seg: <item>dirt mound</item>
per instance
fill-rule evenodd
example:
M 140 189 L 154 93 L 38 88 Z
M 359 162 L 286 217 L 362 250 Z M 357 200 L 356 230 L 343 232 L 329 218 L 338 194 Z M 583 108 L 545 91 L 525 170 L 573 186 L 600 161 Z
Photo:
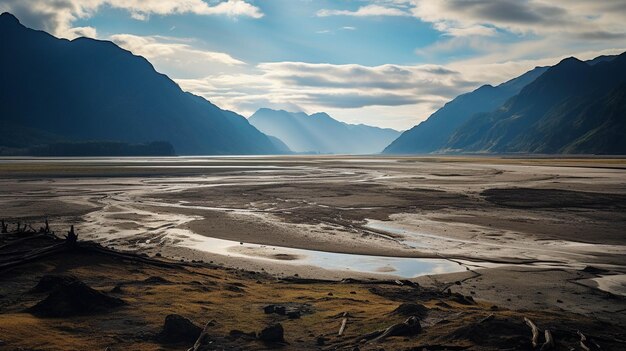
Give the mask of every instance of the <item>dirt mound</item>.
M 50 292 L 59 287 L 64 285 L 68 285 L 73 282 L 80 281 L 75 276 L 71 275 L 60 275 L 52 274 L 50 275 L 44 275 L 37 284 L 37 285 L 30 290 L 30 292 L 35 293 L 39 293 Z
M 390 314 L 405 316 L 416 316 L 421 319 L 423 319 L 428 315 L 429 309 L 422 304 L 414 303 L 404 303 L 400 305 Z
M 157 276 L 151 276 L 142 281 L 143 283 L 150 284 L 171 284 L 173 283 L 164 278 Z
M 259 333 L 259 339 L 265 342 L 273 343 L 274 342 L 284 342 L 284 329 L 280 323 L 276 323 L 265 328 Z
M 157 336 L 157 340 L 164 343 L 175 343 L 186 342 L 193 343 L 199 336 L 203 329 L 196 325 L 190 320 L 182 316 L 175 314 L 171 314 L 166 317 L 162 331 Z
M 524 323 L 517 319 L 507 319 L 491 318 L 469 324 L 458 328 L 448 335 L 443 338 L 447 341 L 450 340 L 468 340 L 478 345 L 487 345 L 491 347 L 514 349 L 531 349 L 530 338 L 530 331 Z
M 51 280 L 47 278 L 47 282 L 42 283 L 42 287 L 47 287 L 54 286 L 51 292 L 46 298 L 27 310 L 27 311 L 39 317 L 67 317 L 81 315 L 87 315 L 106 312 L 113 308 L 125 305 L 124 301 L 118 298 L 112 297 L 93 289 L 77 279 L 65 279 Z
M 450 300 L 463 305 L 473 305 L 476 303 L 473 298 L 474 297 L 469 296 L 465 296 L 461 294 L 457 293 L 453 293 L 450 297 Z

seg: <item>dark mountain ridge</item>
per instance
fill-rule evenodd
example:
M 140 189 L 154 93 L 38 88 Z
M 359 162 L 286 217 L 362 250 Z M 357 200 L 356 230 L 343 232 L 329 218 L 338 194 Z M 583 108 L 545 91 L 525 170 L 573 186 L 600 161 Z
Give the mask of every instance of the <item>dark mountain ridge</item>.
M 405 133 L 385 149 L 385 153 L 407 154 L 426 153 L 566 153 L 626 154 L 626 119 L 624 95 L 625 77 L 625 53 L 618 56 L 601 56 L 585 62 L 572 57 L 563 60 L 554 66 L 536 68 L 519 77 L 495 87 L 484 86 L 470 93 L 459 96 L 436 112 L 428 119 Z
M 517 95 L 508 100 L 503 106 L 493 112 L 476 115 L 457 130 L 446 147 L 450 150 L 468 152 L 565 153 L 626 154 L 626 100 L 624 100 L 626 84 L 626 52 L 610 60 L 604 60 L 591 64 L 572 58 L 564 59 L 527 86 Z
M 502 105 L 505 101 L 516 94 L 526 85 L 531 82 L 547 70 L 547 67 L 536 67 L 536 68 L 518 77 L 494 87 L 490 85 L 484 85 L 469 93 L 460 95 L 435 112 L 426 120 L 405 132 L 385 149 L 383 153 L 396 154 L 419 154 L 435 152 L 445 146 L 454 132 L 476 113 L 491 111 Z
M 72 40 L 59 39 L 47 33 L 26 28 L 11 14 L 3 13 L 0 18 L 0 124 L 14 136 L 7 146 L 4 142 L 2 146 L 27 147 L 42 143 L 62 141 L 92 141 L 96 140 L 138 143 L 166 141 L 171 143 L 178 154 L 265 154 L 284 153 L 268 137 L 250 125 L 245 118 L 233 112 L 220 109 L 203 98 L 181 90 L 179 86 L 165 75 L 158 73 L 146 59 L 120 48 L 112 42 L 83 38 Z

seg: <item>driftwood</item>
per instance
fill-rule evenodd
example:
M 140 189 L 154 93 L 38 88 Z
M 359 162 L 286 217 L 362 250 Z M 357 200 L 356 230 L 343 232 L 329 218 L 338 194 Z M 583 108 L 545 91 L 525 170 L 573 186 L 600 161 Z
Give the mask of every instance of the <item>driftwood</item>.
M 577 333 L 580 337 L 580 347 L 585 351 L 591 351 L 590 347 L 586 345 L 587 339 L 586 337 L 582 332 L 578 331 L 577 332 Z
M 45 219 L 45 223 L 44 221 L 45 227 L 40 227 L 39 232 L 40 233 L 50 233 L 50 229 L 48 219 Z
M 348 320 L 347 316 L 347 312 L 344 312 L 342 322 L 340 328 L 338 332 L 338 336 L 342 336 L 342 335 L 344 331 Z
M 208 334 L 209 328 L 215 325 L 215 321 L 213 320 L 208 321 L 205 326 L 192 347 L 187 350 L 188 351 L 202 351 L 208 346 L 207 343 L 209 336 Z
M 531 338 L 533 348 L 537 347 L 539 343 L 539 334 L 540 332 L 538 328 L 529 318 L 525 317 L 524 316 L 524 320 L 527 325 L 531 328 L 532 334 L 532 340 Z
M 72 225 L 66 236 L 64 241 L 59 240 L 59 238 L 49 233 L 45 234 L 37 234 L 26 237 L 21 237 L 4 245 L 0 246 L 0 250 L 17 245 L 22 242 L 38 238 L 49 237 L 52 239 L 52 245 L 29 250 L 24 253 L 10 260 L 0 261 L 0 270 L 16 266 L 51 255 L 57 254 L 69 250 L 81 250 L 100 253 L 107 255 L 167 268 L 182 268 L 181 264 L 158 260 L 142 257 L 136 254 L 119 252 L 105 248 L 98 244 L 89 242 L 78 242 L 78 237 Z
M 50 255 L 59 253 L 64 251 L 68 248 L 63 243 L 59 243 L 46 247 L 36 250 L 31 251 L 26 254 L 21 256 L 15 260 L 13 260 L 8 262 L 0 263 L 0 270 L 30 262 L 44 257 Z
M 8 247 L 17 245 L 25 241 L 26 241 L 39 238 L 46 236 L 47 235 L 34 235 L 32 236 L 22 237 L 18 239 L 13 240 L 5 244 L 0 246 L 0 250 L 4 249 Z
M 396 336 L 409 336 L 418 334 L 421 330 L 421 326 L 418 317 L 412 316 L 403 322 L 395 324 L 389 327 L 384 330 L 379 330 L 365 335 L 360 338 L 359 342 L 375 341 L 380 342 L 389 337 Z
M 74 230 L 74 226 L 72 224 L 70 228 L 70 229 L 65 237 L 67 246 L 68 245 L 73 246 L 77 243 L 78 237 Z
M 543 345 L 541 346 L 540 351 L 550 350 L 550 349 L 554 348 L 554 340 L 550 330 L 546 329 L 544 332 L 545 337 L 545 341 Z
M 490 314 L 484 318 L 479 321 L 478 323 L 480 324 L 493 320 L 495 317 L 496 316 L 492 313 Z

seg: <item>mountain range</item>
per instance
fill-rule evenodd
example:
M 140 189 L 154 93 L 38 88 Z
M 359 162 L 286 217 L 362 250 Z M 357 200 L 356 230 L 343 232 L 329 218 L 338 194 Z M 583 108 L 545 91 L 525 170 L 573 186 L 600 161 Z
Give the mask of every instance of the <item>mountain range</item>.
M 383 151 L 388 154 L 457 153 L 545 153 L 626 154 L 626 53 L 616 56 L 602 56 L 586 62 L 573 58 L 568 58 L 551 67 L 538 67 L 512 80 L 495 87 L 484 86 L 470 93 L 459 96 L 434 113 L 425 121 L 404 133 Z
M 0 129 L 4 132 L 0 142 L 0 154 L 75 155 L 87 153 L 126 155 L 139 153 L 147 155 L 175 153 L 181 155 L 316 153 L 329 154 L 369 154 L 382 152 L 388 154 L 463 153 L 626 154 L 626 53 L 616 56 L 603 56 L 584 62 L 575 58 L 568 58 L 551 67 L 539 67 L 498 86 L 486 85 L 455 98 L 418 125 L 403 133 L 394 130 L 339 122 L 325 113 L 308 114 L 261 108 L 248 119 L 234 112 L 221 109 L 205 99 L 184 91 L 168 77 L 157 72 L 145 58 L 134 55 L 111 42 L 86 38 L 66 40 L 24 26 L 11 14 L 3 13 L 0 18 Z
M 250 123 L 265 134 L 276 137 L 284 142 L 292 151 L 301 153 L 340 154 L 367 154 L 380 153 L 386 146 L 400 135 L 398 131 L 391 129 L 386 129 L 359 124 L 357 125 L 344 123 L 336 120 L 325 113 L 317 113 L 309 115 L 302 112 L 291 112 L 262 108 L 255 112 L 249 119 Z
M 265 135 L 249 124 L 243 116 L 219 108 L 203 98 L 184 91 L 168 77 L 157 72 L 147 60 L 122 49 L 111 42 L 84 38 L 72 40 L 59 39 L 47 33 L 26 28 L 12 14 L 4 13 L 0 17 L 0 126 L 5 135 L 0 141 L 0 147 L 5 150 L 20 150 L 50 143 L 63 142 L 108 141 L 131 143 L 169 142 L 178 154 L 277 154 L 288 152 L 281 142 Z
M 477 113 L 491 111 L 500 106 L 510 98 L 520 92 L 522 88 L 534 80 L 547 70 L 547 67 L 536 67 L 536 68 L 518 77 L 497 86 L 484 85 L 471 92 L 459 96 L 447 103 L 433 114 L 425 121 L 405 132 L 385 149 L 385 153 L 428 153 L 436 151 L 446 146 L 451 135 L 462 125 Z
M 607 154 L 626 154 L 626 52 L 610 61 L 604 61 L 592 65 L 574 58 L 569 58 L 552 67 L 499 108 L 489 113 L 477 114 L 460 127 L 451 137 L 447 146 L 450 150 L 502 153 L 506 152 L 555 154 L 566 153 Z

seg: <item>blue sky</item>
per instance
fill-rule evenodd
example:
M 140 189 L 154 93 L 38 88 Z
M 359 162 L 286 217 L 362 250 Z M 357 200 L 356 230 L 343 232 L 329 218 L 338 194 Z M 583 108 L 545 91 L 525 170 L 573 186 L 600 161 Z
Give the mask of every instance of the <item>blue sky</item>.
M 75 21 L 74 26 L 95 26 L 100 37 L 121 33 L 130 33 L 138 35 L 159 35 L 198 39 L 197 46 L 207 50 L 225 52 L 250 64 L 280 61 L 297 61 L 317 63 L 349 64 L 353 63 L 372 66 L 389 63 L 402 64 L 413 64 L 424 60 L 415 54 L 415 48 L 435 43 L 441 35 L 428 24 L 419 22 L 409 17 L 378 17 L 316 16 L 317 11 L 327 8 L 356 9 L 363 3 L 356 1 L 338 2 L 327 1 L 271 0 L 254 2 L 263 10 L 263 18 L 216 16 L 207 17 L 192 14 L 152 15 L 145 21 L 138 21 L 128 16 L 126 11 L 103 6 L 95 16 Z
M 248 116 L 261 107 L 279 108 L 310 113 L 324 111 L 343 121 L 403 129 L 407 129 L 428 117 L 432 112 L 457 95 L 486 83 L 498 84 L 538 65 L 554 64 L 564 57 L 571 56 L 587 59 L 603 54 L 621 53 L 626 46 L 626 6 L 624 1 L 540 0 L 317 0 L 1 0 L 0 11 L 11 11 L 27 26 L 46 30 L 59 37 L 87 36 L 112 41 L 152 62 L 157 70 L 168 75 L 185 89 L 204 97 L 220 106 Z

